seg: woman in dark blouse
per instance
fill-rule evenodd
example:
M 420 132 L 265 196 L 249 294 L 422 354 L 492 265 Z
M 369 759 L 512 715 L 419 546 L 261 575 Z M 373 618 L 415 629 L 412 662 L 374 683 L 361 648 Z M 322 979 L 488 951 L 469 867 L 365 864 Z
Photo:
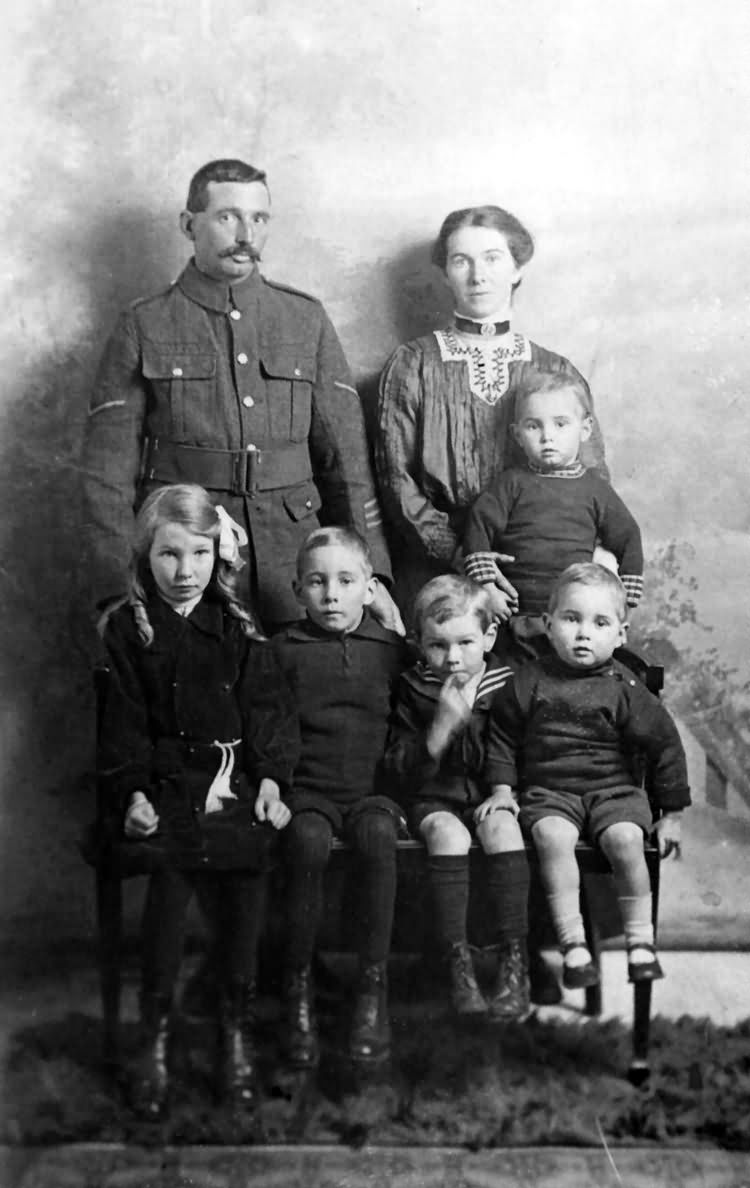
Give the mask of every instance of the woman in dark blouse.
M 587 384 L 567 359 L 539 346 L 511 326 L 512 299 L 535 249 L 530 234 L 512 214 L 496 206 L 479 206 L 451 212 L 444 221 L 433 248 L 432 261 L 441 271 L 454 298 L 455 314 L 449 325 L 396 348 L 381 377 L 375 457 L 384 515 L 392 530 L 399 603 L 406 611 L 418 589 L 429 578 L 458 566 L 464 521 L 470 505 L 506 467 L 523 463 L 523 457 L 510 432 L 517 395 L 524 390 L 532 371 L 563 372 L 575 377 L 591 400 Z M 594 418 L 593 432 L 583 455 L 583 462 L 608 478 L 600 429 Z

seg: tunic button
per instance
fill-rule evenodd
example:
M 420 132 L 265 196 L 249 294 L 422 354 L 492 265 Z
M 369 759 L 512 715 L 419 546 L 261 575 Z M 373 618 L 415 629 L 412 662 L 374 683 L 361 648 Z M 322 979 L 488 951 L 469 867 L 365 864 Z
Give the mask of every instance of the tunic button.
M 183 373 L 183 369 L 179 367 L 174 367 L 172 370 L 172 376 L 176 378 L 182 377 Z
M 254 405 L 254 401 L 251 396 L 244 397 L 242 402 L 245 407 L 249 408 Z
M 246 365 L 248 362 L 248 357 L 246 353 L 242 352 L 237 355 L 237 362 L 242 365 Z
M 305 504 L 306 509 L 311 509 L 312 507 L 312 501 L 308 499 Z
M 242 317 L 240 310 L 236 309 L 231 310 L 229 315 L 232 320 L 238 320 Z
M 294 369 L 294 373 L 295 377 L 300 377 L 301 375 L 301 371 L 299 368 L 295 367 Z

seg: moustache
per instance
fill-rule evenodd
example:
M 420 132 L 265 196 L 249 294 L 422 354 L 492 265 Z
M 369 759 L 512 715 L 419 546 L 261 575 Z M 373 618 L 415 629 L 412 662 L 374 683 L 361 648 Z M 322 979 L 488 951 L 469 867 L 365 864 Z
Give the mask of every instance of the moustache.
M 229 257 L 242 253 L 248 255 L 253 262 L 259 262 L 261 257 L 259 253 L 252 245 L 242 242 L 224 250 L 220 254 L 222 258 Z

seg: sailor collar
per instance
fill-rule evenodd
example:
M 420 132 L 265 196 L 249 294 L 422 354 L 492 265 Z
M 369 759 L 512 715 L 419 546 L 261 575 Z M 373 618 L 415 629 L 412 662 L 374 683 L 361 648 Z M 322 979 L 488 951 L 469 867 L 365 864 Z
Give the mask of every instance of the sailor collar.
M 479 682 L 474 700 L 475 706 L 485 699 L 490 698 L 500 689 L 506 685 L 513 677 L 513 670 L 506 664 L 502 663 L 492 652 L 486 658 L 486 669 Z M 414 680 L 428 696 L 438 698 L 444 681 L 434 674 L 430 668 L 425 662 L 420 660 L 406 676 L 412 676 Z

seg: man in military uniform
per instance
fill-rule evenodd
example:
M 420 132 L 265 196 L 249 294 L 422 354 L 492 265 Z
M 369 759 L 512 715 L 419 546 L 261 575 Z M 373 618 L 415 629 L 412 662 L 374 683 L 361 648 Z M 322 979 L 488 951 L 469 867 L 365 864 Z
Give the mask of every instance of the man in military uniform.
M 370 469 L 361 407 L 339 340 L 321 304 L 309 295 L 263 278 L 257 269 L 268 233 L 270 198 L 265 173 L 237 160 L 219 160 L 203 166 L 192 179 L 179 226 L 194 247 L 194 256 L 175 283 L 155 296 L 134 302 L 122 315 L 105 349 L 91 401 L 83 459 L 84 494 L 94 596 L 99 604 L 124 593 L 134 511 L 153 488 L 172 482 L 194 482 L 206 487 L 247 530 L 249 539 L 249 594 L 266 628 L 300 617 L 292 585 L 298 545 L 318 523 L 354 525 L 369 542 L 377 575 L 390 579 L 390 566 Z M 399 628 L 400 618 L 386 586 L 380 583 L 373 610 L 389 626 Z

